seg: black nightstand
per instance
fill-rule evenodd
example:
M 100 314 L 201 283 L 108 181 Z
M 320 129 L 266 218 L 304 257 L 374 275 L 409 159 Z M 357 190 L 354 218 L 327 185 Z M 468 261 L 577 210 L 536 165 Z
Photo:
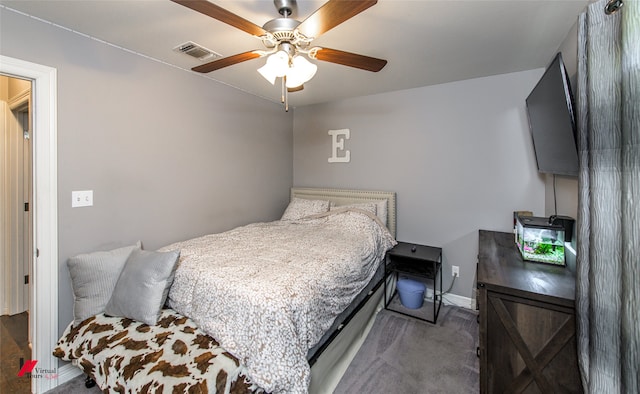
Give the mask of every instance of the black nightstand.
M 389 299 L 387 295 L 387 283 L 385 279 L 385 308 L 400 313 L 432 323 L 436 323 L 442 301 L 440 294 L 442 293 L 442 248 L 401 242 L 400 242 L 386 254 L 385 278 L 391 275 L 395 275 L 396 282 L 400 274 L 404 274 L 409 277 L 432 284 L 433 296 L 432 301 L 426 300 L 420 309 L 409 309 L 402 306 L 399 301 L 396 289 Z

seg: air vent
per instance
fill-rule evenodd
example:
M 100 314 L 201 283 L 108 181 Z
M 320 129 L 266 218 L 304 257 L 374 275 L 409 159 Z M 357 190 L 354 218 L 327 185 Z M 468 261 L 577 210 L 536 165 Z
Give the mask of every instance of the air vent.
M 206 60 L 214 60 L 223 56 L 202 46 L 193 42 L 189 41 L 174 48 L 173 50 L 177 52 L 184 53 L 188 55 L 203 61 Z

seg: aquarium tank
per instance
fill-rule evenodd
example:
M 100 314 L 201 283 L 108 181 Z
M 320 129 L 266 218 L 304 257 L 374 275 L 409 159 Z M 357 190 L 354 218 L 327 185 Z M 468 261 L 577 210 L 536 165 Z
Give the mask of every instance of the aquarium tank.
M 548 218 L 518 215 L 516 223 L 516 242 L 524 260 L 563 266 L 565 265 L 565 250 L 564 246 L 565 230 L 563 226 L 558 224 L 551 224 Z

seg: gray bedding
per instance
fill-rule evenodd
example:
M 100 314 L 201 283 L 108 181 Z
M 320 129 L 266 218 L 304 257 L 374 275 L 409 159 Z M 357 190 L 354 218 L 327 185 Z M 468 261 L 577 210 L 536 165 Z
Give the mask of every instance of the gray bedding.
M 177 311 L 191 318 L 246 366 L 251 379 L 268 392 L 307 393 L 310 377 L 310 368 L 306 358 L 308 350 L 316 345 L 338 316 L 370 282 L 386 252 L 396 242 L 376 216 L 357 208 L 345 208 L 299 220 L 252 224 L 219 234 L 214 234 L 170 245 L 166 250 L 181 249 L 181 256 L 169 297 L 169 305 Z
M 378 285 L 382 285 L 382 281 L 384 277 L 385 269 L 383 264 L 384 260 L 382 258 L 374 275 L 367 286 L 360 292 L 343 312 L 335 318 L 333 324 L 325 333 L 315 346 L 312 347 L 307 353 L 307 359 L 310 360 L 314 357 L 316 357 L 319 350 L 330 338 L 334 332 L 342 326 L 347 318 L 357 309 L 359 305 Z

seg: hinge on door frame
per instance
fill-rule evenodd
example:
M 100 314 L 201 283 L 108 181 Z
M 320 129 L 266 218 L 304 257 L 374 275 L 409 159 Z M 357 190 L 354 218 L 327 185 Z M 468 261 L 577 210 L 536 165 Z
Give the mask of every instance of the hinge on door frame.
M 25 202 L 24 205 L 24 211 L 27 212 L 29 211 L 29 202 Z
M 25 275 L 24 278 L 24 282 L 25 286 L 27 284 L 29 284 L 29 275 Z

